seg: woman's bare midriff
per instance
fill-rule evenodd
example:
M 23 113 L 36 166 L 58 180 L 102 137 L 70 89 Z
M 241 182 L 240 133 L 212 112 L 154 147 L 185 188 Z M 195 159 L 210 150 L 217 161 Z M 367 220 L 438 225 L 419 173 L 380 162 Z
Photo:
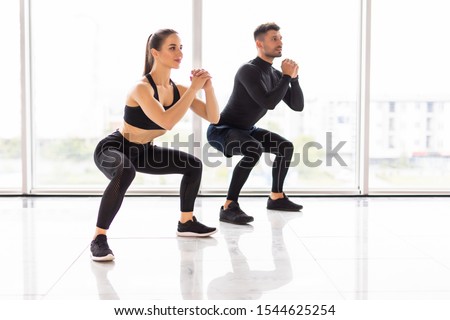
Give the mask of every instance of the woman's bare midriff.
M 133 143 L 141 144 L 145 144 L 151 142 L 156 138 L 164 134 L 167 130 L 163 129 L 157 130 L 146 130 L 142 129 L 132 126 L 125 122 L 123 122 L 122 127 L 118 129 L 122 135 L 129 141 Z

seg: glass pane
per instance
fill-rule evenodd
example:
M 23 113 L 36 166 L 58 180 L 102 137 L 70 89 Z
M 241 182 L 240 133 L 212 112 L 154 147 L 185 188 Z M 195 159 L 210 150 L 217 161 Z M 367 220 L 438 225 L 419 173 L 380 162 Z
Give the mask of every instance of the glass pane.
M 282 59 L 289 58 L 296 60 L 300 66 L 299 77 L 305 100 L 305 107 L 302 113 L 295 112 L 282 102 L 273 111 L 269 111 L 257 126 L 276 132 L 294 143 L 295 151 L 293 161 L 285 182 L 286 189 L 296 190 L 305 189 L 349 189 L 356 190 L 357 118 L 357 89 L 359 1 L 353 0 L 337 1 L 331 0 L 309 1 L 278 1 L 275 6 L 273 1 L 263 0 L 256 6 L 254 1 L 232 1 L 223 2 L 204 1 L 203 57 L 204 67 L 211 71 L 221 109 L 225 106 L 232 91 L 235 73 L 242 64 L 256 57 L 257 54 L 253 37 L 253 31 L 259 24 L 274 21 L 281 27 L 280 31 L 283 37 L 283 57 L 274 60 L 274 65 L 279 71 Z M 203 188 L 227 188 L 234 166 L 240 159 L 236 156 L 228 160 L 210 147 L 203 153 L 209 161 L 209 166 L 204 162 Z M 271 160 L 265 153 L 259 163 L 253 170 L 243 189 L 260 189 L 267 190 L 271 183 Z M 231 17 L 235 22 L 245 21 L 245 23 L 229 23 Z M 336 157 L 332 157 L 332 149 L 337 152 Z M 207 126 L 205 122 L 202 129 L 205 133 Z M 327 152 L 331 161 L 327 164 Z
M 2 46 L 0 64 L 0 101 L 0 111 L 2 118 L 0 129 L 0 190 L 17 191 L 21 189 L 21 113 L 20 58 L 20 2 L 15 0 L 5 0 L 0 2 L 0 38 L 2 42 Z
M 94 164 L 93 153 L 95 146 L 102 138 L 116 129 L 121 124 L 127 91 L 141 76 L 145 53 L 145 47 L 148 35 L 159 28 L 172 28 L 178 31 L 185 47 L 185 52 L 182 68 L 172 73 L 173 81 L 188 84 L 191 60 L 191 2 L 182 0 L 154 2 L 145 0 L 123 1 L 100 0 L 96 1 L 83 0 L 71 1 L 44 0 L 32 2 L 31 12 L 32 22 L 32 50 L 33 54 L 32 69 L 35 161 L 34 166 L 34 188 L 78 188 L 82 189 L 103 188 L 106 180 Z M 150 187 L 179 187 L 180 176 L 154 176 L 138 174 L 131 188 Z M 192 131 L 191 116 L 189 112 L 185 119 L 172 130 L 172 135 L 179 133 L 182 138 Z M 49 8 L 58 14 L 48 15 Z
M 380 0 L 373 2 L 371 103 L 370 154 L 370 189 L 448 189 L 450 185 L 450 149 L 448 120 L 450 116 L 450 43 L 447 38 L 450 25 L 448 17 L 448 6 L 445 1 L 433 0 L 407 2 L 403 1 Z

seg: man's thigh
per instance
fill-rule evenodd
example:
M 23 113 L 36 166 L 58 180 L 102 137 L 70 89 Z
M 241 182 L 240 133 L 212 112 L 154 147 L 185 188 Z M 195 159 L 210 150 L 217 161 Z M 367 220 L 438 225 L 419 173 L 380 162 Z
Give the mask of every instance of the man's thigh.
M 227 133 L 224 140 L 225 144 L 224 149 L 226 155 L 243 155 L 244 151 L 242 150 L 249 148 L 255 148 L 260 145 L 259 141 L 252 136 L 249 130 L 245 130 L 230 128 Z
M 251 136 L 255 139 L 260 142 L 265 152 L 270 153 L 278 153 L 279 149 L 285 145 L 291 142 L 278 134 L 262 128 L 256 128 L 251 132 Z

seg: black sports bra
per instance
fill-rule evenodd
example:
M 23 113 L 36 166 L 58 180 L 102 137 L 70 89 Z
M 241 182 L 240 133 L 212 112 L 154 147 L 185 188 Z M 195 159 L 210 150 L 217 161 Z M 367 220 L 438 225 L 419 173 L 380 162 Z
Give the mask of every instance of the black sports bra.
M 141 129 L 152 130 L 164 129 L 148 118 L 140 106 L 135 107 L 131 107 L 126 104 L 124 112 L 124 121 L 133 126 L 137 127 Z M 173 87 L 174 91 L 174 98 L 172 104 L 168 106 L 163 106 L 166 111 L 173 106 L 180 98 L 180 94 L 176 85 L 172 80 L 169 81 Z M 159 101 L 159 98 L 156 84 L 149 73 L 145 75 L 152 87 L 154 91 L 154 98 Z

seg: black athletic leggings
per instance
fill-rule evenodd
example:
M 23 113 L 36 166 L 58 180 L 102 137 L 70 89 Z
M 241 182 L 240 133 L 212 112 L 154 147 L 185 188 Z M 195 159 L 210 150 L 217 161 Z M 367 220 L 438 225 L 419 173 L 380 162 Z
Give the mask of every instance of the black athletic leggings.
M 200 186 L 202 171 L 202 164 L 199 159 L 187 153 L 177 150 L 159 147 L 155 146 L 151 143 L 145 144 L 140 144 L 132 143 L 125 139 L 118 130 L 100 141 L 95 150 L 94 159 L 97 166 L 105 175 L 111 181 L 105 190 L 101 200 L 97 222 L 97 227 L 104 229 L 108 229 L 119 209 L 121 205 L 126 192 L 135 176 L 136 172 L 161 175 L 162 174 L 182 174 L 183 176 L 180 187 L 180 208 L 181 212 L 188 212 L 193 211 L 195 200 Z
M 263 152 L 276 154 L 272 169 L 272 192 L 280 193 L 283 192 L 283 184 L 288 171 L 294 148 L 292 143 L 281 136 L 277 134 L 261 128 L 254 127 L 249 130 L 243 130 L 221 125 L 217 126 L 211 124 L 208 129 L 207 137 L 210 144 L 228 157 L 235 155 L 243 155 L 243 157 L 236 166 L 233 173 L 228 192 L 227 199 L 237 201 L 241 190 L 247 180 L 250 173 L 259 160 Z

